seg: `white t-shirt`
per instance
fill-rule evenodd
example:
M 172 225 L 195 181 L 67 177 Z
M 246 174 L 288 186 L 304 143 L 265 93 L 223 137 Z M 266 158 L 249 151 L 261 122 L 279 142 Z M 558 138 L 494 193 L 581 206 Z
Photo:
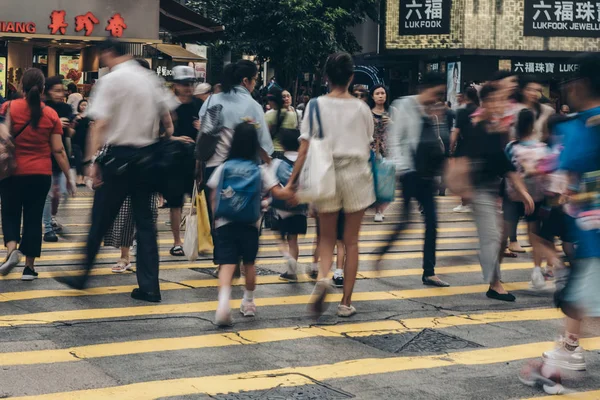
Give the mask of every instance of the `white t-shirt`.
M 334 158 L 356 158 L 368 161 L 370 156 L 370 144 L 373 140 L 374 126 L 371 110 L 363 101 L 357 99 L 337 98 L 322 96 L 317 99 L 320 113 L 321 127 L 324 139 L 331 142 Z M 313 102 L 308 105 L 304 113 L 306 117 L 301 127 L 301 134 L 300 139 L 309 140 L 311 136 L 317 134 L 317 128 L 316 116 L 312 122 L 314 132 L 310 132 L 310 119 Z
M 276 213 L 281 219 L 285 219 L 295 215 L 304 215 L 306 212 L 292 212 L 275 209 Z M 286 161 L 279 159 L 274 159 L 271 164 L 272 171 L 277 179 L 277 172 L 280 165 Z M 298 157 L 298 152 L 292 151 L 294 152 L 285 152 L 284 155 L 287 159 L 295 163 Z
M 72 108 L 74 116 L 78 114 L 78 106 L 81 100 L 83 100 L 83 96 L 79 93 L 73 93 L 68 96 L 67 100 L 67 104 L 69 104 Z
M 271 167 L 267 165 L 262 165 L 260 166 L 262 186 L 261 198 L 267 195 L 273 187 L 277 186 L 279 182 Z M 220 164 L 215 170 L 208 181 L 207 186 L 213 190 L 217 190 L 223 172 L 224 164 Z M 224 218 L 217 218 L 215 221 L 215 229 L 233 222 Z M 257 228 L 260 228 L 261 219 L 259 218 L 256 222 Z M 215 195 L 220 197 L 220 192 Z

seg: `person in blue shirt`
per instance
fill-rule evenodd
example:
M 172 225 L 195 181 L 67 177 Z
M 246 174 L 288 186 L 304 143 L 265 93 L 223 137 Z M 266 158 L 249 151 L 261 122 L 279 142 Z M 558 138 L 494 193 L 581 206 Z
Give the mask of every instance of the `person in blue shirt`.
M 597 225 L 591 229 L 583 225 L 581 215 L 576 211 L 575 237 L 577 241 L 576 258 L 569 281 L 559 297 L 560 308 L 567 314 L 566 331 L 556 348 L 543 354 L 544 363 L 541 369 L 542 375 L 548 376 L 554 372 L 550 369 L 556 367 L 572 370 L 586 370 L 584 351 L 579 344 L 582 318 L 600 317 L 600 241 L 600 230 Z M 566 195 L 572 197 L 583 189 L 582 178 L 587 174 L 600 170 L 600 73 L 600 53 L 590 53 L 578 57 L 576 61 L 579 66 L 576 76 L 565 85 L 569 106 L 578 113 L 571 119 L 557 126 L 558 135 L 564 135 L 564 148 L 560 160 L 560 168 L 569 175 L 569 188 Z M 588 187 L 586 195 L 592 195 Z M 591 203 L 591 208 L 598 207 Z

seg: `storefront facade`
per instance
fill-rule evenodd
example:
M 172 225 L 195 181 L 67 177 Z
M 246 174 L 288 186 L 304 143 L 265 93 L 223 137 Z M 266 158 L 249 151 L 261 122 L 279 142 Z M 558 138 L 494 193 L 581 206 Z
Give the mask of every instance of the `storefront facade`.
M 385 14 L 381 33 L 385 39 L 382 44 L 380 62 L 385 64 L 393 87 L 393 76 L 410 77 L 409 91 L 414 91 L 419 75 L 428 70 L 436 70 L 448 74 L 449 90 L 461 91 L 468 82 L 488 80 L 499 69 L 511 70 L 518 74 L 531 74 L 540 76 L 547 84 L 549 90 L 552 83 L 560 80 L 568 71 L 570 58 L 581 52 L 600 51 L 600 3 L 586 0 L 551 1 L 547 0 L 389 0 L 383 5 Z M 394 93 L 400 96 L 407 93 Z

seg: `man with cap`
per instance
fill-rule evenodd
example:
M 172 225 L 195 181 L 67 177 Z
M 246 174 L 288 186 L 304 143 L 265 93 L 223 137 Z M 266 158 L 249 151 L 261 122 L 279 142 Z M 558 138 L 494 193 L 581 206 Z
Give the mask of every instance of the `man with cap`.
M 208 83 L 199 83 L 196 87 L 194 91 L 194 97 L 202 102 L 201 104 L 202 104 L 207 101 L 207 100 L 210 96 L 212 93 L 212 86 Z
M 180 104 L 173 113 L 174 131 L 173 137 L 190 144 L 189 147 L 192 154 L 197 135 L 200 128 L 200 122 L 198 117 L 202 102 L 194 97 L 194 92 L 196 81 L 195 73 L 193 68 L 188 66 L 177 66 L 173 68 L 173 76 L 175 92 Z M 170 198 L 166 198 L 170 213 L 171 230 L 173 234 L 174 242 L 173 246 L 170 251 L 171 256 L 185 256 L 182 245 L 180 229 L 182 210 L 184 201 L 185 193 L 191 194 L 193 188 L 194 172 L 194 166 L 190 166 L 190 171 L 181 171 L 181 176 L 174 180 L 175 184 L 183 183 L 183 187 L 178 190 L 173 191 L 174 195 Z

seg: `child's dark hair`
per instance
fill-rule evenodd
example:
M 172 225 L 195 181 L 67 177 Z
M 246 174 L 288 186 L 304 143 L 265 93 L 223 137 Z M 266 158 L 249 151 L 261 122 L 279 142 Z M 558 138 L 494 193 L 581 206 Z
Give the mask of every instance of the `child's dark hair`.
M 283 129 L 279 134 L 280 145 L 281 144 L 285 151 L 298 151 L 299 147 L 299 142 L 300 132 L 295 129 Z
M 533 132 L 535 119 L 534 113 L 528 109 L 523 109 L 519 112 L 518 117 L 516 131 L 516 136 L 517 140 L 521 140 L 524 138 L 529 136 Z
M 259 151 L 259 147 L 258 134 L 255 125 L 249 122 L 244 122 L 235 127 L 231 146 L 228 157 L 228 160 L 235 159 L 244 159 L 254 161 L 258 161 Z

